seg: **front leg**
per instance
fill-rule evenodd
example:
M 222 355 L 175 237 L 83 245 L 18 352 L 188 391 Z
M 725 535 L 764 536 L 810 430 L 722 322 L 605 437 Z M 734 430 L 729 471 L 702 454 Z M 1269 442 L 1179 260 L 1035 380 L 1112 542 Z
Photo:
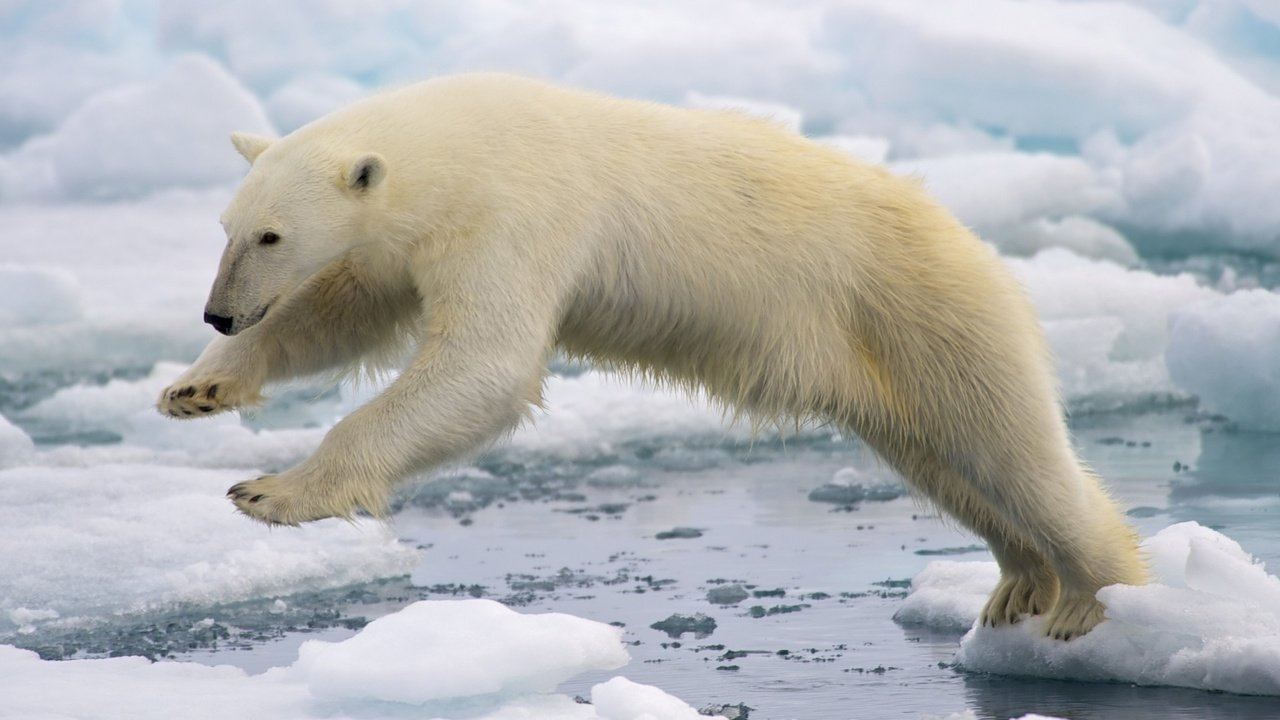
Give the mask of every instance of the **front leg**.
M 163 390 L 157 403 L 157 411 L 170 417 L 182 419 L 214 415 L 231 409 L 258 404 L 263 399 L 260 393 L 265 377 L 265 363 L 251 339 L 242 334 L 232 337 L 218 337 L 207 346 L 195 363 L 174 382 Z
M 407 277 L 374 281 L 351 258 L 343 258 L 322 269 L 261 322 L 231 337 L 216 337 L 182 376 L 162 392 L 156 407 L 161 413 L 181 420 L 204 416 L 262 402 L 261 389 L 266 382 L 308 375 L 338 367 L 354 365 L 362 356 L 379 351 L 401 339 L 403 321 L 418 311 L 417 295 Z
M 330 517 L 350 517 L 360 508 L 378 516 L 385 513 L 394 484 L 413 473 L 463 458 L 515 426 L 533 403 L 540 402 L 542 376 L 552 347 L 556 306 L 553 291 L 545 287 L 520 288 L 521 268 L 513 267 L 511 272 L 475 277 L 456 269 L 436 282 L 450 285 L 435 295 L 423 344 L 411 363 L 383 393 L 333 426 L 311 458 L 284 472 L 236 484 L 227 494 L 241 512 L 264 523 L 290 525 Z

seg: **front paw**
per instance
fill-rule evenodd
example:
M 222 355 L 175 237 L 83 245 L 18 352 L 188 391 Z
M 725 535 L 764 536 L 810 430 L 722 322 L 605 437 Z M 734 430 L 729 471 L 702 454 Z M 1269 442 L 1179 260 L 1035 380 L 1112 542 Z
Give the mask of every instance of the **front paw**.
M 294 470 L 275 475 L 268 475 L 234 485 L 227 491 L 227 496 L 241 513 L 266 524 L 296 526 L 302 523 L 333 517 L 352 518 L 361 507 L 375 514 L 381 514 L 385 505 L 385 497 L 351 481 L 327 482 L 313 478 L 308 482 L 308 476 Z
M 181 379 L 163 390 L 156 404 L 157 410 L 161 413 L 174 418 L 185 419 L 212 415 L 258 401 L 256 393 L 247 393 L 235 378 L 228 376 L 205 376 Z

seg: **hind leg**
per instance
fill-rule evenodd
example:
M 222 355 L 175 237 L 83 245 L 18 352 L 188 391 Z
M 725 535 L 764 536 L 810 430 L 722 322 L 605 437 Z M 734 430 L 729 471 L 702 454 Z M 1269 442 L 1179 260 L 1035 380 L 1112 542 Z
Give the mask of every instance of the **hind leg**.
M 898 437 L 890 443 L 872 434 L 862 436 L 909 481 L 947 513 L 987 541 L 1001 568 L 1002 578 L 982 612 L 982 623 L 993 625 L 1016 621 L 1024 614 L 1046 613 L 1047 634 L 1061 640 L 1085 634 L 1103 619 L 1103 608 L 1096 598 L 1097 589 L 1113 584 L 1141 584 L 1147 576 L 1137 550 L 1136 537 L 1096 479 L 1079 465 L 1062 431 L 1050 424 L 1047 433 L 1027 433 L 1025 428 L 1005 427 L 997 435 L 1002 442 L 982 444 L 980 427 L 969 427 L 964 448 L 944 455 L 923 441 Z
M 1096 596 L 1098 589 L 1113 584 L 1141 584 L 1147 581 L 1147 571 L 1137 547 L 1137 535 L 1125 521 L 1120 511 L 1091 473 L 1077 466 L 1074 471 L 1078 472 L 1075 519 L 1080 521 L 1078 526 L 1062 531 L 1057 525 L 1048 526 L 1042 542 L 1051 549 L 1051 559 L 1063 580 L 1062 592 L 1047 619 L 1047 635 L 1064 641 L 1086 633 L 1103 620 L 1104 608 Z
M 1039 615 L 1049 611 L 1057 600 L 1059 589 L 1059 580 L 1048 559 L 1035 548 L 1032 539 L 1001 517 L 985 498 L 974 490 L 950 468 L 932 456 L 928 449 L 920 448 L 906 452 L 886 452 L 887 448 L 880 451 L 904 476 L 909 484 L 922 492 L 940 509 L 985 540 L 1001 571 L 1001 578 L 979 616 L 980 624 L 991 627 L 1019 622 L 1024 615 Z
M 1049 611 L 1055 604 L 1059 594 L 1059 581 L 1057 575 L 1044 557 L 1030 547 L 1011 544 L 1001 548 L 990 545 L 1001 570 L 1001 578 L 984 607 L 980 616 L 981 625 L 994 627 L 1004 624 L 1015 624 L 1025 615 L 1037 616 Z
M 1046 560 L 1059 581 L 1059 594 L 1046 618 L 1048 636 L 1066 640 L 1086 633 L 1103 620 L 1103 607 L 1096 597 L 1097 590 L 1111 584 L 1142 584 L 1147 574 L 1138 553 L 1136 536 L 1093 475 L 1081 467 L 1063 437 L 1060 449 L 1031 455 L 1036 461 L 1022 467 L 1009 455 L 988 466 L 988 473 L 961 473 L 961 477 L 970 477 L 970 487 L 987 501 L 996 514 L 1022 537 L 1029 538 L 1033 547 Z
M 1000 516 L 988 502 L 947 469 L 938 469 L 927 492 L 935 504 L 985 540 L 1001 571 L 1001 578 L 985 605 L 979 618 L 982 625 L 992 627 L 1019 622 L 1024 615 L 1041 615 L 1054 607 L 1059 591 L 1058 576 L 1046 557 L 1035 548 L 1031 539 Z

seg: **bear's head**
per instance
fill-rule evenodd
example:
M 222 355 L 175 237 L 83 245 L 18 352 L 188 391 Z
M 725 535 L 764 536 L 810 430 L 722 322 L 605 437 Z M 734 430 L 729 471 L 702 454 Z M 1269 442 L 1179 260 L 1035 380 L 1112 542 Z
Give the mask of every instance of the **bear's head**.
M 250 170 L 221 219 L 228 239 L 203 316 L 220 334 L 233 335 L 257 324 L 279 303 L 321 268 L 344 255 L 361 242 L 366 220 L 375 209 L 387 172 L 385 159 L 375 153 L 336 153 L 290 137 L 279 140 L 245 133 L 233 133 L 232 144 L 251 165 Z

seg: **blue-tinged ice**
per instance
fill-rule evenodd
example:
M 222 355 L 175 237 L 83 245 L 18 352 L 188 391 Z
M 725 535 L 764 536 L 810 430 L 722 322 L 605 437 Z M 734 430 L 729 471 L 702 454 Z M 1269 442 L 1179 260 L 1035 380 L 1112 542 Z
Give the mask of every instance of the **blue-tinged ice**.
M 1143 586 L 1110 586 L 1099 591 L 1098 597 L 1106 606 L 1106 620 L 1085 636 L 1065 642 L 1045 637 L 1042 617 L 999 628 L 973 626 L 963 638 L 955 660 L 966 670 L 1001 674 L 1184 687 L 1259 695 L 1280 695 L 1280 580 L 1228 537 L 1191 521 L 1169 527 L 1143 542 L 1155 581 Z M 913 580 L 912 592 L 896 615 L 899 621 L 949 630 L 973 625 L 999 574 L 994 563 L 933 562 Z

